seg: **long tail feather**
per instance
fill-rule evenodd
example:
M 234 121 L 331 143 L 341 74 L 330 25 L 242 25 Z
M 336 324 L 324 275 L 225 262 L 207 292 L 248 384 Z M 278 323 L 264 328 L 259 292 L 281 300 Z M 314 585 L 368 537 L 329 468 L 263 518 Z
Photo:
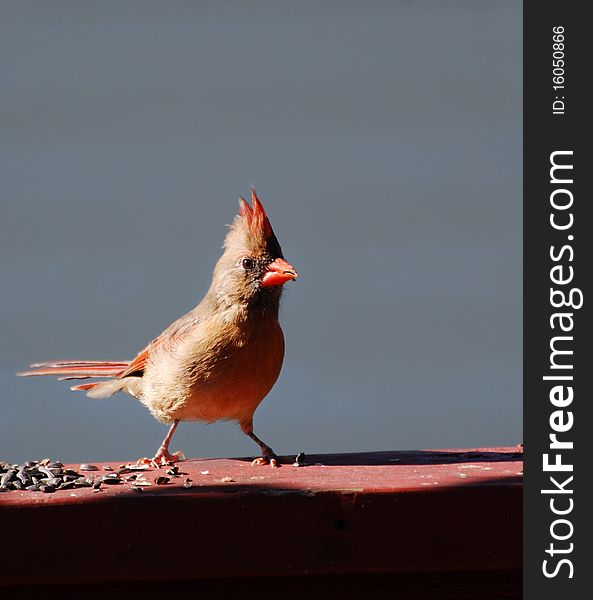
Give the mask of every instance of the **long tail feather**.
M 51 361 L 53 362 L 36 363 L 31 366 L 31 370 L 18 373 L 16 374 L 20 376 L 63 376 L 64 379 L 73 378 L 112 377 L 117 377 L 121 375 L 129 365 L 131 361 Z
M 30 365 L 31 368 L 50 367 L 82 366 L 120 366 L 124 367 L 130 364 L 130 361 L 119 361 L 75 360 L 69 360 L 67 361 L 48 361 L 36 363 Z
M 92 389 L 100 384 L 100 382 L 93 382 L 95 383 L 81 384 L 83 385 L 72 386 L 70 389 L 74 391 L 87 391 Z
M 30 370 L 16 374 L 22 376 L 55 376 L 60 380 L 65 380 L 98 378 L 107 379 L 107 381 L 100 381 L 73 386 L 71 390 L 86 392 L 90 398 L 107 398 L 119 391 L 125 391 L 136 397 L 140 397 L 142 383 L 139 377 L 126 377 L 126 373 L 133 361 L 70 361 L 51 361 L 32 364 Z

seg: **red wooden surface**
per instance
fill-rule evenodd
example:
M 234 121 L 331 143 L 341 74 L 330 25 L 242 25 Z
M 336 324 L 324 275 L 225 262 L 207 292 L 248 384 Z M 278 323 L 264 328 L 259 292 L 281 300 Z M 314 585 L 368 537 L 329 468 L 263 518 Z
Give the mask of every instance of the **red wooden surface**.
M 132 483 L 103 487 L 98 493 L 89 488 L 59 491 L 53 494 L 13 491 L 0 494 L 0 518 L 2 534 L 0 586 L 118 583 L 202 581 L 215 578 L 239 582 L 247 578 L 349 576 L 487 573 L 495 581 L 497 574 L 519 574 L 522 563 L 522 448 L 484 448 L 474 449 L 307 456 L 307 465 L 295 469 L 290 458 L 281 468 L 252 467 L 247 459 L 195 459 L 179 463 L 181 475 L 165 485 L 145 487 L 141 493 L 130 490 Z M 166 470 L 153 469 L 145 475 L 151 481 Z M 187 476 L 193 480 L 191 489 L 182 487 Z M 121 463 L 109 463 L 116 470 Z

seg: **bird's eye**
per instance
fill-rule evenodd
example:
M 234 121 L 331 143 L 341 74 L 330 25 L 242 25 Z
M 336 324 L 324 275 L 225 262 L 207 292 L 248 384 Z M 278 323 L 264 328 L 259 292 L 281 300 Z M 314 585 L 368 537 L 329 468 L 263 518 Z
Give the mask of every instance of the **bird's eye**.
M 254 262 L 253 260 L 249 258 L 245 258 L 242 262 L 242 267 L 246 270 L 251 270 L 254 266 Z

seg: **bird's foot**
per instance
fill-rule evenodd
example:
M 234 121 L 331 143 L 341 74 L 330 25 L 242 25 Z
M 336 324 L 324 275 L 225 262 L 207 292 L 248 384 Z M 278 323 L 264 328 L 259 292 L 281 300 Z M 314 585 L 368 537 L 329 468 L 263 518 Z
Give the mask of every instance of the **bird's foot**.
M 262 456 L 257 458 L 252 461 L 251 466 L 257 466 L 270 465 L 271 467 L 278 468 L 280 465 L 278 458 L 271 448 L 267 447 L 263 447 Z
M 183 461 L 186 457 L 182 451 L 177 451 L 172 454 L 168 452 L 168 450 L 161 447 L 157 452 L 153 458 L 147 458 L 147 457 L 138 459 L 137 465 L 146 464 L 154 468 L 166 467 L 176 462 Z

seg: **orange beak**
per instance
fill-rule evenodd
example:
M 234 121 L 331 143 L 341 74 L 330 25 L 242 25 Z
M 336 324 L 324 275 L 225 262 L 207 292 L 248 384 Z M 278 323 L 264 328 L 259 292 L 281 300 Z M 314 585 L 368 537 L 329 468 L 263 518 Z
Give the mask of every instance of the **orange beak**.
M 282 285 L 288 281 L 296 279 L 298 275 L 293 267 L 287 262 L 284 259 L 278 258 L 268 265 L 266 272 L 263 277 L 261 285 L 264 287 Z

